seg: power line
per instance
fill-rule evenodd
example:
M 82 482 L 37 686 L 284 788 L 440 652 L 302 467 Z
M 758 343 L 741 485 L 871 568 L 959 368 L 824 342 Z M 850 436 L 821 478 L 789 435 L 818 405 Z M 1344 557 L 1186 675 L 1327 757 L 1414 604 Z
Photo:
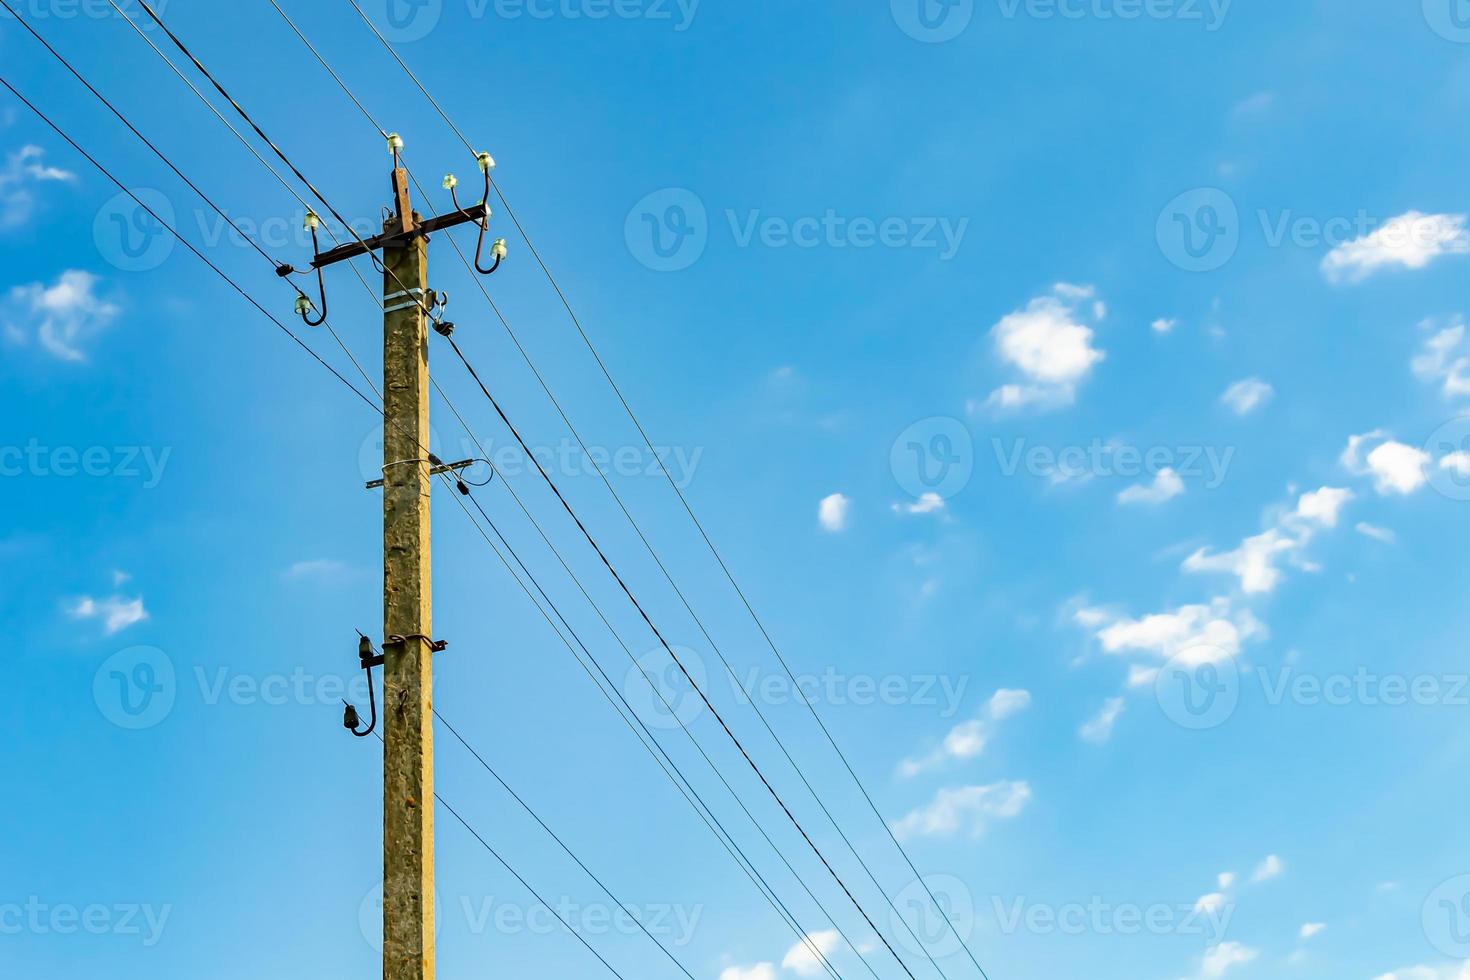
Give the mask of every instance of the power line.
M 455 738 L 517 803 L 599 887 L 615 904 L 627 910 L 626 906 L 539 815 L 500 775 L 484 758 L 459 732 L 438 709 L 434 707 L 433 714 Z M 694 976 L 662 942 L 653 935 L 638 917 L 630 912 L 630 916 L 642 932 L 663 951 L 666 957 L 690 980 L 695 980 Z
M 471 493 L 468 497 L 524 574 L 576 644 L 575 649 L 517 573 L 458 496 L 454 498 L 483 539 L 549 624 L 554 632 L 634 734 L 719 840 L 799 939 L 809 947 L 834 980 L 841 978 L 774 890 L 717 816 L 642 720 L 545 591 Z M 590 660 L 597 673 L 586 664 Z M 576 652 L 581 649 L 587 660 Z
M 492 175 L 491 184 L 498 199 L 559 298 L 578 334 L 651 453 L 658 462 L 661 471 L 743 605 L 793 684 L 799 683 L 794 672 L 689 502 L 658 454 L 651 440 L 580 321 L 562 287 L 536 248 L 506 197 Z M 859 789 L 864 799 L 917 880 L 922 886 L 941 919 L 964 949 L 971 962 L 986 980 L 988 975 L 967 942 L 947 915 L 927 882 L 877 806 L 866 786 L 811 702 L 804 698 L 803 702 L 826 739 Z M 449 115 L 354 0 L 347 1 L 448 126 L 473 155 L 476 151 Z
M 436 801 L 448 811 L 481 845 L 506 870 L 544 907 L 556 917 L 563 927 L 585 947 L 619 980 L 627 980 L 582 934 L 576 931 L 567 921 L 484 837 L 436 790 L 434 794 Z M 381 742 L 383 736 L 379 732 L 377 736 Z
M 128 127 L 131 130 L 151 148 L 161 159 L 183 179 L 194 189 L 199 193 L 201 197 L 205 198 L 206 202 L 211 204 L 212 207 L 214 207 L 213 203 L 201 192 L 198 190 L 197 186 L 192 183 L 183 173 L 177 169 L 167 157 L 163 154 L 150 142 L 134 127 L 132 125 L 114 106 L 109 102 L 94 88 L 88 84 L 87 86 L 93 93 L 95 95 L 107 105 L 109 109 L 111 109 L 118 118 L 124 122 Z M 328 329 L 332 331 L 332 335 L 337 342 L 342 348 L 347 355 L 352 361 L 369 385 L 369 386 L 373 388 L 376 393 L 377 389 L 376 386 L 372 381 L 372 380 L 366 373 L 356 359 L 351 353 L 350 349 L 347 348 L 345 344 L 341 339 L 336 333 L 335 330 L 331 330 L 330 324 L 328 324 Z M 463 424 L 463 417 L 455 407 L 441 387 L 435 379 L 434 384 L 436 390 L 438 390 L 441 396 L 454 413 L 461 421 Z M 85 79 L 78 73 L 66 62 L 64 58 L 61 58 L 59 54 L 56 54 L 55 49 L 50 49 L 50 45 L 47 45 L 48 49 L 52 50 L 52 53 L 56 55 L 75 75 L 85 84 L 87 84 Z M 332 210 L 330 203 L 326 201 L 314 187 L 311 187 L 312 191 L 320 198 L 321 198 L 323 202 L 334 215 L 338 213 L 333 208 Z M 171 62 L 168 62 L 168 59 L 163 54 L 156 46 L 152 44 L 151 39 L 147 39 L 144 34 L 145 40 L 149 40 L 150 46 L 153 47 L 154 51 L 164 58 L 165 62 L 170 64 L 170 67 L 173 67 Z M 190 87 L 199 98 L 204 101 L 206 105 L 209 105 L 208 101 L 203 98 L 202 94 L 198 92 L 197 88 L 192 85 L 192 83 L 189 83 Z M 243 142 L 243 138 L 240 137 L 237 131 L 235 131 L 233 127 L 228 125 L 228 121 L 223 119 L 224 118 L 220 116 L 221 120 L 225 122 L 227 127 Z M 214 208 L 223 217 L 233 225 L 235 224 L 228 217 L 224 212 L 217 207 Z M 369 286 L 368 288 L 366 282 L 362 280 L 361 274 L 354 268 L 354 272 L 357 276 L 359 280 L 363 282 L 364 287 L 369 289 L 369 292 L 371 292 Z M 274 174 L 273 168 L 270 168 L 268 163 L 259 157 L 259 154 L 255 154 L 258 160 L 270 170 Z M 201 70 L 204 70 L 202 64 L 190 54 L 189 57 L 193 60 L 195 64 L 201 68 Z M 243 109 L 240 109 L 239 105 L 232 100 L 231 99 L 232 104 L 243 113 Z M 276 148 L 272 143 L 272 148 L 277 150 L 277 153 L 281 155 L 283 159 L 285 159 L 284 154 L 281 154 L 278 148 Z M 299 171 L 292 165 L 292 171 L 300 175 Z M 466 425 L 467 431 L 470 431 L 471 438 L 475 438 L 473 433 Z M 350 226 L 344 221 L 344 226 L 346 226 L 350 232 L 351 229 Z M 44 44 L 44 39 L 40 38 L 39 35 L 36 35 L 38 40 L 41 40 Z M 218 83 L 216 83 L 216 87 L 223 91 L 222 87 L 218 86 Z M 257 132 L 260 132 L 259 127 L 254 127 L 252 122 L 253 128 L 256 128 Z M 801 936 L 805 937 L 805 932 L 800 932 Z M 289 160 L 286 160 L 288 166 L 291 166 Z M 187 55 L 188 54 L 187 49 L 183 49 Z M 300 199 L 299 195 L 295 195 L 299 201 Z M 339 214 L 338 216 L 339 221 L 342 220 Z M 820 951 L 815 951 L 819 955 L 820 957 Z M 269 262 L 270 261 L 268 256 L 265 256 Z M 272 261 L 272 265 L 274 268 L 275 263 Z M 228 99 L 228 93 L 224 93 Z M 176 67 L 174 72 L 178 73 Z M 218 116 L 218 112 L 216 110 L 215 114 Z M 276 179 L 280 179 L 278 174 Z M 301 204 L 305 205 L 304 200 Z M 206 75 L 209 73 L 205 70 Z M 183 79 L 188 82 L 187 78 Z M 242 236 L 245 234 L 241 231 Z M 184 76 L 180 75 L 181 79 Z M 213 108 L 211 105 L 210 107 L 212 110 Z M 134 26 L 136 30 L 136 25 L 134 25 Z M 360 237 L 358 241 L 361 241 Z M 248 115 L 246 118 L 248 119 Z M 248 146 L 248 142 L 246 145 Z M 330 227 L 328 230 L 330 231 Z M 420 447 L 421 449 L 424 447 Z M 253 147 L 252 150 L 253 153 Z
M 140 199 L 107 168 L 74 140 L 5 78 L 0 75 L 0 83 L 77 152 L 81 155 L 121 191 L 169 232 L 237 293 L 268 319 L 310 356 L 370 407 L 378 411 L 371 399 L 354 385 L 290 329 L 262 306 L 217 265 L 190 242 L 178 234 L 177 230 Z
M 326 362 L 287 327 L 278 320 L 252 297 L 234 280 L 229 276 L 190 242 L 179 235 L 177 231 L 169 222 L 165 221 L 112 174 L 113 173 L 74 140 L 22 93 L 11 84 L 7 79 L 0 77 L 0 83 L 33 112 L 66 142 L 113 183 L 121 191 L 126 194 L 141 208 L 157 221 L 160 225 L 166 229 L 192 253 L 203 262 L 232 288 L 238 294 L 248 302 L 258 311 L 285 333 L 310 356 L 325 368 L 336 378 L 341 382 L 371 409 L 377 414 L 381 414 L 381 407 L 374 404 L 371 399 L 358 389 L 334 368 Z M 436 793 L 436 799 L 443 805 L 494 855 L 508 870 L 540 900 L 539 894 L 507 863 L 500 856 L 459 814 L 451 805 Z M 563 924 L 585 945 L 617 976 L 622 977 L 609 963 L 578 934 L 562 919 Z M 793 918 L 791 924 L 804 939 L 805 934 Z M 184 175 L 170 164 L 171 168 L 192 187 L 195 187 Z M 142 134 L 129 124 L 129 128 L 143 140 Z M 149 143 L 150 147 L 163 158 L 163 154 Z M 127 120 L 114 110 L 115 114 L 127 124 Z M 94 95 L 103 98 L 96 90 L 92 89 Z M 78 75 L 79 79 L 85 83 L 85 79 Z M 103 102 L 112 108 L 111 103 Z M 821 956 L 820 951 L 816 950 L 817 955 Z M 169 162 L 165 156 L 165 163 Z M 200 191 L 200 197 L 204 196 Z M 686 976 L 689 971 L 685 970 Z M 583 863 L 578 859 L 579 864 Z M 557 843 L 562 843 L 559 839 Z M 586 870 L 585 865 L 582 866 Z
M 745 747 L 659 630 L 534 454 L 453 339 L 449 336 L 448 342 L 482 392 L 564 508 L 655 637 L 670 656 L 683 675 L 797 831 L 872 930 L 911 980 L 918 980 L 834 868 L 753 759 Z

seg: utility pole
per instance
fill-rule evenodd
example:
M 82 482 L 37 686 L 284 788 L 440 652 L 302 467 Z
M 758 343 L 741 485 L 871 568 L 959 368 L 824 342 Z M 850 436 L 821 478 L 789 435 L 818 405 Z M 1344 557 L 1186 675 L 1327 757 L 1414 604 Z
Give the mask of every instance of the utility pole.
M 480 223 L 482 236 L 490 214 L 485 203 L 424 221 L 412 208 L 407 171 L 398 164 L 396 136 L 389 139 L 396 163 L 392 175 L 394 209 L 379 237 L 350 243 L 314 257 L 313 270 L 380 250 L 384 269 L 383 316 L 384 447 L 383 496 L 384 619 L 382 732 L 384 749 L 383 980 L 431 980 L 435 977 L 433 680 L 433 654 L 445 646 L 433 640 L 431 606 L 431 480 L 434 475 L 454 468 L 429 457 L 429 329 L 436 298 L 428 289 L 428 233 L 468 222 Z M 362 663 L 369 671 L 372 663 L 369 644 Z M 355 710 L 349 708 L 349 727 L 355 726 Z
M 394 168 L 396 212 L 383 231 L 404 236 L 384 246 L 384 317 L 383 328 L 384 438 L 383 545 L 384 567 L 384 936 L 384 980 L 433 980 L 435 972 L 433 716 L 432 712 L 430 464 L 424 457 L 429 443 L 429 416 L 427 235 L 413 233 L 419 218 L 411 209 L 405 170 Z

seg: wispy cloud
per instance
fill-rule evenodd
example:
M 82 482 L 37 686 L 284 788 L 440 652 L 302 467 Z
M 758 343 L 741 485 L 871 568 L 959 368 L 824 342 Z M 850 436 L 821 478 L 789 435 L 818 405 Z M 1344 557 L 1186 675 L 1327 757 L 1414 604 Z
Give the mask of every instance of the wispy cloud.
M 1083 740 L 1095 744 L 1103 744 L 1111 740 L 1116 722 L 1125 710 L 1124 698 L 1110 698 L 1104 705 L 1098 714 L 1081 727 L 1078 734 Z
M 83 344 L 110 324 L 119 313 L 119 307 L 97 295 L 98 277 L 82 270 L 67 270 L 50 286 L 37 282 L 12 288 L 9 292 L 5 316 L 6 336 L 13 343 L 29 343 L 33 325 L 35 337 L 42 348 L 59 359 L 70 362 L 85 361 Z
M 1380 271 L 1394 269 L 1421 270 L 1442 255 L 1466 252 L 1466 214 L 1428 214 L 1417 211 L 1410 211 L 1388 221 L 1370 234 L 1337 247 L 1324 258 L 1321 269 L 1329 281 L 1336 283 L 1361 281 Z
M 26 145 L 7 155 L 4 167 L 0 169 L 0 230 L 16 227 L 28 221 L 33 214 L 35 202 L 32 188 L 37 184 L 49 182 L 69 182 L 75 180 L 75 175 L 63 169 L 48 165 L 44 161 L 44 149 L 34 145 Z
M 980 718 L 966 721 L 952 728 L 938 747 L 928 755 L 904 760 L 899 767 L 899 774 L 907 779 L 938 767 L 946 762 L 976 758 L 982 754 L 1001 722 L 1025 710 L 1031 703 L 1031 696 L 1028 691 L 1003 689 L 996 692 L 988 702 Z
M 1240 416 L 1248 415 L 1267 404 L 1275 394 L 1274 388 L 1269 383 L 1254 377 L 1241 380 L 1231 384 L 1221 396 L 1221 400 L 1231 411 Z
M 84 596 L 76 600 L 65 609 L 72 619 L 101 621 L 105 634 L 110 636 L 149 618 L 141 597 L 129 599 L 116 595 L 103 598 Z
M 977 838 L 993 821 L 1014 818 L 1022 812 L 1033 795 L 1029 784 L 1022 782 L 999 782 L 994 784 L 961 787 L 939 790 L 932 802 L 915 809 L 893 824 L 893 831 L 901 840 L 926 837 L 947 838 L 961 834 Z
M 1117 495 L 1117 500 L 1120 505 L 1156 505 L 1161 504 L 1185 493 L 1185 483 L 1176 471 L 1171 468 L 1164 468 L 1157 473 L 1151 483 L 1134 485 L 1126 488 Z

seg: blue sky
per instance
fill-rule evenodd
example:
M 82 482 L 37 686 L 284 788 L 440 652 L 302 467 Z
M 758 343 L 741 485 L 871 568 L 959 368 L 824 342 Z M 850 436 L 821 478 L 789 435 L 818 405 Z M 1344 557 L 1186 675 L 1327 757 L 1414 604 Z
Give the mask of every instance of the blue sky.
M 815 705 L 991 977 L 1457 979 L 1470 959 L 1470 849 L 1464 834 L 1467 682 L 1464 535 L 1470 528 L 1470 339 L 1464 330 L 1469 138 L 1454 123 L 1470 105 L 1470 11 L 1449 0 L 1389 5 L 1188 0 L 899 0 L 866 8 L 651 0 L 381 0 L 363 5 L 476 147 L 495 154 L 498 180 L 608 366 Z M 362 404 L 8 94 L 0 102 L 0 366 L 6 400 L 0 446 L 0 565 L 15 691 L 1 723 L 13 802 L 0 816 L 0 963 L 12 974 L 56 979 L 104 964 L 113 976 L 373 975 L 381 846 L 378 748 L 339 729 L 341 696 L 360 701 L 355 629 L 380 633 L 378 422 Z M 434 512 L 437 707 L 700 979 L 801 980 L 817 967 L 631 735 L 455 503 L 441 491 Z M 516 230 L 492 200 L 510 258 L 485 286 L 734 669 L 732 679 L 621 513 L 449 246 L 437 235 L 430 270 L 468 355 L 659 625 L 916 976 L 936 977 L 742 697 L 753 696 L 899 908 L 913 914 L 917 885 L 731 590 Z M 450 353 L 434 338 L 432 368 L 474 436 L 436 396 L 432 419 L 442 456 L 489 456 L 502 470 L 476 499 L 842 976 L 902 976 L 688 689 Z M 389 190 L 384 143 L 265 1 L 225 5 L 169 0 L 159 11 L 341 213 L 374 228 Z M 276 261 L 309 261 L 302 209 L 105 2 L 10 1 Z M 272 271 L 8 16 L 0 15 L 2 74 L 347 377 L 356 371 L 326 333 L 301 327 Z M 440 974 L 595 975 L 596 962 L 442 809 L 437 843 Z M 443 796 L 627 976 L 680 975 L 442 728 L 437 775 Z M 407 141 L 406 158 L 441 210 L 446 171 L 474 194 L 475 161 L 346 4 L 281 1 L 370 111 Z M 333 326 L 376 381 L 380 314 L 350 271 L 328 275 Z M 677 729 L 683 720 L 860 952 L 845 944 Z M 628 647 L 625 652 L 515 504 L 513 487 Z M 941 940 L 932 949 L 950 979 L 978 975 L 965 955 Z M 658 679 L 678 718 L 659 706 L 628 654 Z

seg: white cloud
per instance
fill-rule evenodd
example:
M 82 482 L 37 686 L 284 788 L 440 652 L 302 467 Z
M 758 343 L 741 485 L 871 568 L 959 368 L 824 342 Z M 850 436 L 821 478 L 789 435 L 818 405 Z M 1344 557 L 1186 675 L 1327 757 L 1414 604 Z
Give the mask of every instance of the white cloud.
M 1258 378 L 1248 378 L 1234 383 L 1228 387 L 1221 397 L 1221 401 L 1239 416 L 1244 416 L 1265 405 L 1275 394 L 1274 387 Z
M 1380 430 L 1351 437 L 1341 457 L 1343 466 L 1356 475 L 1373 477 L 1376 491 L 1381 495 L 1409 495 L 1421 488 L 1427 481 L 1426 467 L 1433 461 L 1424 451 L 1393 440 L 1384 432 Z M 1365 447 L 1372 445 L 1372 449 L 1365 452 Z
M 1411 369 L 1416 377 L 1425 382 L 1439 385 L 1445 397 L 1450 398 L 1470 395 L 1470 345 L 1466 345 L 1466 329 L 1463 317 L 1456 317 L 1449 326 L 1437 330 L 1434 321 L 1426 320 L 1421 325 L 1421 329 L 1437 331 L 1426 338 L 1420 352 L 1411 360 Z
M 1447 965 L 1437 968 L 1424 965 L 1409 967 L 1379 976 L 1374 980 L 1470 980 L 1470 963 L 1456 965 Z
M 1219 887 L 1222 891 L 1229 890 L 1234 884 L 1237 878 L 1235 872 L 1222 872 L 1217 879 Z
M 1152 322 L 1151 329 L 1156 333 L 1161 335 L 1170 333 L 1177 327 L 1178 323 L 1177 319 L 1161 318 Z
M 1302 926 L 1299 933 L 1300 938 L 1304 941 L 1313 939 L 1327 929 L 1327 925 L 1320 923 L 1307 923 Z
M 988 710 L 991 720 L 1000 721 L 1019 713 L 1030 706 L 1032 699 L 1029 691 L 1012 689 L 1000 689 L 993 695 L 988 704 Z
M 1202 961 L 1198 977 L 1202 980 L 1217 980 L 1234 967 L 1250 963 L 1259 957 L 1259 952 L 1236 942 L 1225 942 L 1208 950 Z
M 101 620 L 106 634 L 110 636 L 149 618 L 144 606 L 142 598 L 126 599 L 120 596 L 115 596 L 99 599 L 84 595 L 66 609 L 68 615 L 77 620 Z
M 26 325 L 35 324 L 36 338 L 48 352 L 65 361 L 78 362 L 85 360 L 81 344 L 106 327 L 119 313 L 118 307 L 96 296 L 97 277 L 82 270 L 69 270 L 62 273 L 53 285 L 47 286 L 39 282 L 11 288 L 6 303 L 7 333 L 12 342 L 28 342 L 29 334 Z M 18 322 L 9 317 L 21 318 Z
M 1324 487 L 1318 490 L 1301 495 L 1295 509 L 1282 515 L 1273 526 L 1261 533 L 1247 538 L 1233 551 L 1213 554 L 1209 549 L 1200 549 L 1188 557 L 1182 566 L 1189 572 L 1223 572 L 1237 576 L 1244 593 L 1257 594 L 1272 592 L 1282 580 L 1283 572 L 1277 562 L 1290 559 L 1300 567 L 1307 567 L 1300 554 L 1319 529 L 1337 527 L 1343 507 L 1354 498 L 1352 492 L 1341 488 Z
M 1362 535 L 1387 544 L 1394 544 L 1397 540 L 1397 536 L 1392 530 L 1374 525 L 1366 522 L 1361 522 L 1356 525 L 1356 530 Z
M 777 974 L 774 965 L 770 963 L 760 963 L 749 967 L 732 966 L 725 969 L 719 974 L 719 980 L 776 980 Z
M 1326 256 L 1322 263 L 1322 271 L 1330 282 L 1359 282 L 1379 271 L 1389 268 L 1417 270 L 1423 268 L 1442 255 L 1466 252 L 1466 216 L 1458 214 L 1427 214 L 1417 211 L 1411 211 L 1389 221 L 1370 234 L 1339 246 Z
M 33 184 L 48 182 L 67 182 L 75 179 L 75 175 L 62 169 L 45 165 L 43 148 L 33 145 L 26 145 L 7 156 L 5 166 L 0 169 L 0 230 L 16 227 L 29 221 L 34 208 L 34 197 L 30 189 Z
M 954 726 L 935 750 L 926 756 L 906 759 L 899 766 L 899 774 L 905 778 L 911 778 L 951 760 L 965 760 L 975 758 L 983 754 L 999 723 L 1025 710 L 1031 704 L 1031 695 L 1025 690 L 1001 689 L 992 696 L 981 718 L 966 721 Z
M 1082 322 L 1076 306 L 1095 295 L 1094 288 L 1061 283 L 1054 287 L 1052 294 L 1034 299 L 1026 308 L 1007 315 L 992 328 L 991 335 L 999 357 L 1023 375 L 1024 382 L 1005 385 L 991 393 L 987 402 L 990 407 L 1006 409 L 1059 407 L 1073 403 L 1077 387 L 1106 355 L 1093 346 L 1094 331 Z M 1091 312 L 1096 320 L 1105 311 L 1095 304 Z
M 979 836 L 993 820 L 1012 819 L 1020 814 L 1033 795 L 1029 784 L 1022 782 L 1000 782 L 988 785 L 940 789 L 932 802 L 915 809 L 893 824 L 893 831 L 901 840 L 922 837 L 951 837 L 959 833 L 974 837 Z
M 916 501 L 908 503 L 896 503 L 892 506 L 895 512 L 908 515 L 927 515 L 941 513 L 946 510 L 946 501 L 937 493 L 930 492 L 924 494 Z
M 1096 744 L 1103 744 L 1111 739 L 1116 722 L 1126 708 L 1123 698 L 1113 698 L 1108 700 L 1098 714 L 1081 727 L 1079 734 L 1083 740 Z
M 824 498 L 819 505 L 818 517 L 821 527 L 828 532 L 837 533 L 845 530 L 847 526 L 851 502 L 850 498 L 840 493 L 835 493 Z
M 837 947 L 841 936 L 835 929 L 806 934 L 806 942 L 799 942 L 791 947 L 782 960 L 781 967 L 804 977 L 817 976 L 824 972 L 823 962 L 813 951 L 813 946 L 824 957 L 829 957 Z
M 1252 881 L 1256 883 L 1262 883 L 1278 877 L 1284 873 L 1285 867 L 1280 857 L 1274 854 L 1269 856 L 1257 867 L 1252 876 Z
M 1317 523 L 1329 528 L 1337 526 L 1341 510 L 1347 503 L 1354 499 L 1354 495 L 1349 489 L 1324 487 L 1318 490 L 1304 494 L 1299 499 L 1296 515 L 1305 520 Z
M 1195 904 L 1194 911 L 1209 916 L 1213 916 L 1225 907 L 1228 902 L 1227 896 L 1221 892 L 1216 892 L 1201 897 Z
M 1151 484 L 1139 484 L 1126 488 L 1117 495 L 1118 503 L 1122 505 L 1158 505 L 1185 493 L 1185 484 L 1176 471 L 1171 468 L 1164 468 L 1159 471 Z
M 1244 642 L 1263 636 L 1266 629 L 1247 611 L 1235 612 L 1228 599 L 1218 598 L 1207 604 L 1186 605 L 1174 610 L 1133 619 L 1102 613 L 1102 620 L 1087 615 L 1095 610 L 1084 610 L 1078 614 L 1078 621 L 1086 625 L 1085 618 L 1092 618 L 1101 625 L 1094 633 L 1104 651 L 1111 654 L 1144 653 L 1162 662 L 1187 653 L 1187 659 L 1197 663 L 1212 662 L 1239 654 Z

